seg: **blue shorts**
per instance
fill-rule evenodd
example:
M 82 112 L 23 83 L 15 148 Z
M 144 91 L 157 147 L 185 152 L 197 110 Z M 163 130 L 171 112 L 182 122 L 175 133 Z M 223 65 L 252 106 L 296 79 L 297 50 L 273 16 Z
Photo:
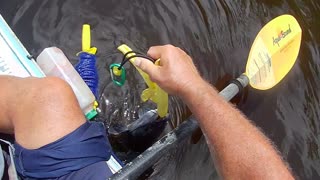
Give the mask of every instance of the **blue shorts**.
M 106 131 L 102 123 L 94 122 L 86 122 L 77 129 L 64 137 L 54 142 L 34 150 L 28 150 L 16 143 L 14 145 L 15 150 L 14 160 L 17 171 L 19 175 L 25 178 L 32 179 L 105 179 L 111 176 L 115 170 L 119 170 L 122 164 L 116 168 L 109 168 L 107 161 L 114 158 L 110 144 L 107 138 Z

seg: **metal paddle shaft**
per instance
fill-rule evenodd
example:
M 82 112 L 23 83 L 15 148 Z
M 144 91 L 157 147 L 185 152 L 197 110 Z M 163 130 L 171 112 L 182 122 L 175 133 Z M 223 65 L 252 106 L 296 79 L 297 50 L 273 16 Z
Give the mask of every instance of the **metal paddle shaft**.
M 150 167 L 154 164 L 167 152 L 181 142 L 192 135 L 193 132 L 198 128 L 198 124 L 195 118 L 191 116 L 184 122 L 175 129 L 163 137 L 155 143 L 131 162 L 124 167 L 111 177 L 108 179 L 113 180 L 136 179 L 144 172 Z M 223 97 L 228 101 L 230 100 L 242 90 L 242 88 L 247 86 L 250 80 L 244 74 L 235 80 L 219 93 Z
M 239 93 L 239 91 L 240 91 L 249 84 L 249 80 L 247 76 L 243 74 L 242 75 L 237 78 L 237 79 L 232 81 L 232 83 L 231 83 L 219 93 L 226 101 L 230 101 L 233 97 Z

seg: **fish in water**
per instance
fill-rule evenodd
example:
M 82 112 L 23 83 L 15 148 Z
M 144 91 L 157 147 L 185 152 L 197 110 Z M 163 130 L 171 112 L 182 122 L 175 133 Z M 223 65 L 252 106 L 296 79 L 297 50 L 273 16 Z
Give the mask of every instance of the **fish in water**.
M 138 119 L 130 124 L 126 125 L 118 125 L 110 127 L 108 130 L 110 140 L 114 146 L 122 151 L 129 151 L 142 152 L 145 150 L 155 142 L 163 132 L 167 124 L 169 117 L 160 118 L 158 115 L 156 110 L 150 110 L 145 113 Z

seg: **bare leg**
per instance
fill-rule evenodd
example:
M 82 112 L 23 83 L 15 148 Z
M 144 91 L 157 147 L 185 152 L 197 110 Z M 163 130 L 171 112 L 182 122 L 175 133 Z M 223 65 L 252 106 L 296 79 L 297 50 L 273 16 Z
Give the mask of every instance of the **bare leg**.
M 70 86 L 64 81 L 58 78 L 51 77 L 43 78 L 20 78 L 9 76 L 0 76 L 0 127 L 0 131 L 4 133 L 14 133 L 16 141 L 25 148 L 30 149 L 35 149 L 55 141 L 73 131 L 80 126 L 86 121 L 84 116 L 79 106 L 76 98 Z

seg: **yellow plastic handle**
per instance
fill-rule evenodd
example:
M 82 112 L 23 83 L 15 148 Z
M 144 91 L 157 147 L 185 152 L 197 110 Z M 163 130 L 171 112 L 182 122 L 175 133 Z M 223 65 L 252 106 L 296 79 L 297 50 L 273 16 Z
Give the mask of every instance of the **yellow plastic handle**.
M 83 25 L 82 34 L 82 52 L 86 52 L 92 54 L 96 54 L 97 50 L 97 48 L 95 47 L 91 47 L 91 32 L 90 25 L 86 24 Z
M 148 87 L 148 88 L 143 91 L 141 95 L 141 99 L 145 102 L 145 101 L 150 100 L 157 104 L 157 110 L 158 114 L 160 117 L 164 117 L 167 115 L 168 111 L 168 94 L 163 90 L 155 83 L 150 80 L 149 75 L 144 72 L 133 64 L 136 58 L 131 58 L 130 61 L 136 68 L 143 78 L 146 83 Z M 123 44 L 118 47 L 118 50 L 125 54 L 130 51 L 132 51 L 132 49 L 125 44 Z M 127 59 L 128 58 L 135 55 L 135 53 L 131 53 L 127 55 Z M 158 61 L 157 59 L 158 63 L 155 63 L 159 65 L 159 59 Z

